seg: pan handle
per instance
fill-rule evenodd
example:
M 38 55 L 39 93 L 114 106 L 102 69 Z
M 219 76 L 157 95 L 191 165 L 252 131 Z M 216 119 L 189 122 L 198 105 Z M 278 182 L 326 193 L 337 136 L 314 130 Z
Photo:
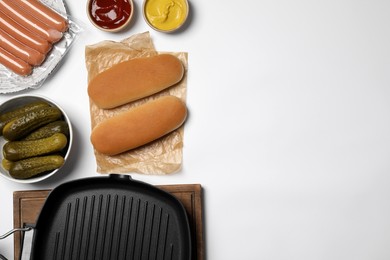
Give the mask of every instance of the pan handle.
M 33 228 L 29 226 L 22 228 L 15 228 L 9 231 L 3 235 L 0 236 L 0 240 L 1 240 L 16 232 L 24 232 L 29 231 Z
M 30 230 L 34 227 L 28 226 L 27 227 L 21 228 L 15 228 L 9 231 L 3 235 L 0 235 L 0 240 L 1 240 L 7 237 L 16 232 L 25 232 Z M 0 255 L 0 260 L 6 260 L 8 259 L 1 254 Z

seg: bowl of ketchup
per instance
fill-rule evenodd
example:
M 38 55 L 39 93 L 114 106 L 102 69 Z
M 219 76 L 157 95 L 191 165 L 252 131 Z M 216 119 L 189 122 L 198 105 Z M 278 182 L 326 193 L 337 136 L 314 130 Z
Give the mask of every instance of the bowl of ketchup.
M 112 32 L 116 32 L 121 30 L 125 28 L 130 22 L 133 15 L 133 4 L 132 0 L 87 0 L 87 11 L 88 17 L 92 24 L 99 29 L 105 31 Z

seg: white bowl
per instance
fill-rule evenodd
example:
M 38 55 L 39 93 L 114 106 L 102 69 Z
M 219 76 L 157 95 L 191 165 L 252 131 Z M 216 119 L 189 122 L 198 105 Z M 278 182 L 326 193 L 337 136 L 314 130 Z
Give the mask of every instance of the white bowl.
M 107 27 L 103 27 L 102 25 L 99 25 L 96 19 L 92 13 L 92 10 L 94 10 L 93 5 L 95 5 L 97 1 L 93 0 L 87 0 L 87 6 L 86 4 L 87 14 L 88 18 L 93 25 L 97 28 L 103 31 L 110 32 L 118 32 L 123 30 L 128 27 L 130 23 L 132 20 L 134 12 L 134 7 L 133 0 L 129 0 L 123 1 L 125 0 L 119 0 L 123 2 L 118 4 L 122 5 L 128 3 L 130 6 L 130 13 L 128 17 L 126 17 L 124 23 L 120 25 L 115 24 Z M 117 18 L 117 17 L 113 16 L 112 20 Z M 117 5 L 112 5 L 115 6 L 119 6 Z
M 15 97 L 8 100 L 0 105 L 0 114 L 9 111 L 26 104 L 31 102 L 38 101 L 45 101 L 53 106 L 58 108 L 62 112 L 63 118 L 69 126 L 69 135 L 67 149 L 64 156 L 65 164 L 70 153 L 73 139 L 73 132 L 70 120 L 64 110 L 57 104 L 53 101 L 45 97 L 36 95 L 20 95 Z M 7 170 L 2 167 L 1 162 L 3 159 L 3 154 L 2 149 L 3 145 L 7 142 L 2 135 L 0 138 L 0 145 L 1 149 L 0 158 L 0 175 L 8 180 L 20 183 L 35 183 L 46 179 L 58 172 L 63 166 L 59 168 L 42 175 L 26 179 L 17 179 L 12 177 Z
M 177 7 L 176 12 L 174 12 L 175 8 L 171 10 L 169 5 L 163 1 L 153 0 L 144 0 L 143 2 L 142 11 L 144 19 L 149 26 L 153 29 L 160 32 L 167 33 L 172 33 L 177 31 L 183 27 L 186 23 L 189 13 L 189 8 L 190 8 L 188 0 L 181 0 L 173 5 Z M 156 18 L 156 14 L 162 18 L 159 17 L 155 20 L 163 20 L 164 22 L 168 22 L 168 24 L 162 25 L 154 23 L 153 18 Z M 177 20 L 175 21 L 182 20 L 177 23 L 169 24 L 169 21 Z M 171 19 L 166 20 L 167 17 L 171 17 Z M 170 15 L 165 16 L 168 12 Z M 148 15 L 148 8 L 150 13 Z

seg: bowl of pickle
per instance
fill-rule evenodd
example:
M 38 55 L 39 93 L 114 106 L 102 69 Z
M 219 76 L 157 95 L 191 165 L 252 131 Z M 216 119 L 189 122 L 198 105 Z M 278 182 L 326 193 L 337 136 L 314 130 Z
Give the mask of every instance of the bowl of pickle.
M 0 143 L 1 151 L 0 156 L 1 162 L 0 171 L 0 175 L 5 178 L 12 181 L 22 183 L 32 183 L 41 181 L 48 178 L 58 172 L 64 165 L 69 155 L 72 144 L 73 133 L 71 124 L 69 118 L 63 109 L 55 102 L 45 97 L 36 95 L 20 95 L 6 101 L 0 105 Z

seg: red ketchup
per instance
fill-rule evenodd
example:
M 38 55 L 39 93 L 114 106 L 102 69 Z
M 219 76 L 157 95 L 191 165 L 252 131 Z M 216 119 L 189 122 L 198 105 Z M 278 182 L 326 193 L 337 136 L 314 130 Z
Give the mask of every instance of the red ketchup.
M 115 29 L 120 27 L 125 24 L 130 16 L 131 12 L 131 6 L 128 0 L 91 0 L 89 8 L 90 16 L 96 25 L 104 29 L 109 30 Z

